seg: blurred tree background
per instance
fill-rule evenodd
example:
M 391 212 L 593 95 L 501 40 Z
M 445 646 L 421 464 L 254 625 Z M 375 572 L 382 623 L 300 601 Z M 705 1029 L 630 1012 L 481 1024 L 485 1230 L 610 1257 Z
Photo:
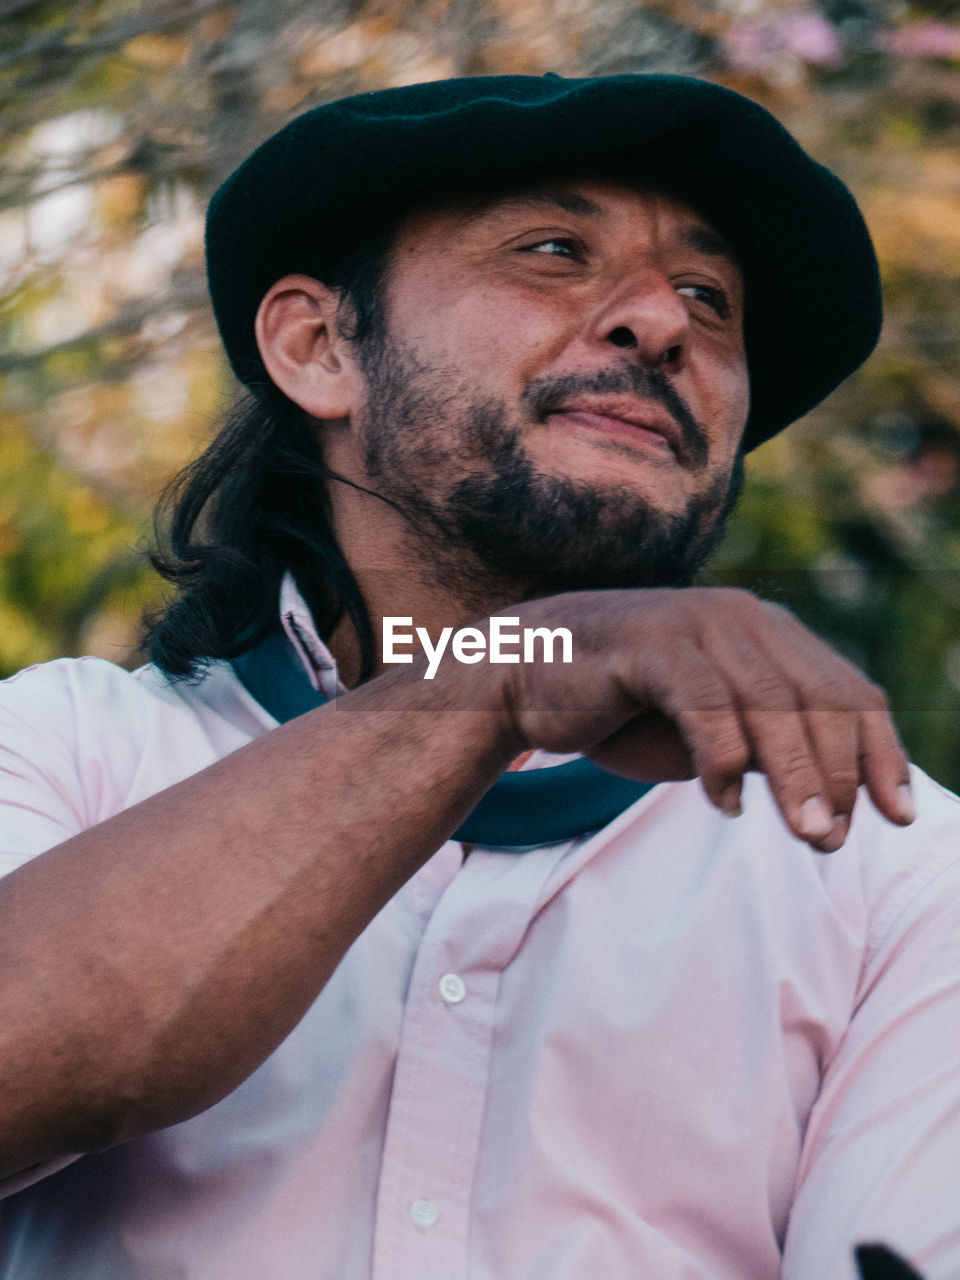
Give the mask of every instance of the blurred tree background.
M 303 108 L 347 93 L 447 76 L 496 73 L 667 71 L 700 75 L 743 91 L 766 105 L 856 192 L 874 235 L 885 276 L 887 319 L 881 348 L 860 374 L 803 422 L 752 455 L 746 497 L 711 572 L 713 581 L 741 583 L 788 604 L 887 688 L 912 756 L 943 783 L 960 784 L 960 0 L 661 0 L 268 0 L 0 0 L 0 386 L 0 675 L 58 655 L 88 652 L 133 665 L 141 611 L 161 599 L 159 584 L 144 562 L 152 501 L 165 480 L 202 446 L 235 392 L 216 338 L 203 283 L 202 216 L 210 192 L 255 145 Z

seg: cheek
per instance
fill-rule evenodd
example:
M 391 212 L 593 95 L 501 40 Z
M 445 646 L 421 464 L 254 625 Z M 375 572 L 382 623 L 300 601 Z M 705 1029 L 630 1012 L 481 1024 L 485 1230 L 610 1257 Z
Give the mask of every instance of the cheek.
M 564 317 L 545 306 L 542 298 L 527 298 L 522 290 L 464 288 L 462 282 L 447 281 L 442 288 L 431 289 L 430 298 L 407 295 L 396 300 L 395 331 L 424 363 L 450 371 L 457 371 L 473 386 L 499 387 L 502 394 L 521 390 L 529 379 L 541 373 L 545 362 L 553 358 L 567 340 Z
M 701 392 L 705 418 L 710 425 L 714 426 L 718 434 L 732 440 L 732 448 L 736 447 L 749 412 L 750 395 L 749 380 L 745 358 L 742 353 L 726 350 L 715 354 L 714 358 L 704 364 L 704 375 L 701 380 Z

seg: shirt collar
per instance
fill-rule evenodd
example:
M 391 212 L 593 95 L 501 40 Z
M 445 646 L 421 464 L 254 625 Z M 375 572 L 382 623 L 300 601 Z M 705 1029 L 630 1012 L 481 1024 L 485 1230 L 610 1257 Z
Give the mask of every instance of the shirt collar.
M 348 691 L 339 678 L 337 662 L 318 633 L 311 612 L 302 595 L 292 574 L 288 570 L 283 577 L 280 590 L 280 618 L 285 633 L 308 676 L 313 687 L 329 701 Z

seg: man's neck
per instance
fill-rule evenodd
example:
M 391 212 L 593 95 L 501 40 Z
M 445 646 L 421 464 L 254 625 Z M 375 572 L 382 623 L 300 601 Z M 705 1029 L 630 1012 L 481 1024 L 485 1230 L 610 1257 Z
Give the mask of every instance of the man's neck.
M 481 618 L 504 610 L 517 602 L 518 596 L 511 591 L 490 592 L 481 602 L 474 594 L 468 599 L 461 598 L 456 591 L 432 582 L 428 573 L 401 564 L 354 572 L 370 618 L 374 641 L 374 676 L 386 669 L 383 659 L 384 618 L 411 619 L 402 629 L 413 634 L 412 646 L 403 652 L 417 652 L 423 647 L 417 633 L 419 627 L 435 644 L 444 627 L 461 628 Z M 359 637 L 350 619 L 344 616 L 326 643 L 337 662 L 341 681 L 350 689 L 359 682 L 362 664 Z
M 336 484 L 329 490 L 337 540 L 359 587 L 370 619 L 374 642 L 374 675 L 383 671 L 383 618 L 411 618 L 409 629 L 422 628 L 434 644 L 445 626 L 457 629 L 515 605 L 527 595 L 528 584 L 498 580 L 486 571 L 466 546 L 449 547 L 442 536 L 417 527 L 406 515 L 362 488 Z M 341 681 L 350 689 L 359 682 L 362 666 L 359 638 L 351 621 L 344 617 L 326 642 L 337 662 Z M 415 638 L 414 652 L 423 647 Z

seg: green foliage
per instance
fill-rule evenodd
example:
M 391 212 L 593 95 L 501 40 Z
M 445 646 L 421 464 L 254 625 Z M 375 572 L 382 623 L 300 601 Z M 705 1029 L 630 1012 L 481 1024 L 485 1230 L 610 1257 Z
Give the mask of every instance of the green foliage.
M 0 472 L 6 481 L 0 503 L 0 673 L 9 674 L 23 665 L 85 650 L 92 637 L 117 660 L 130 656 L 132 634 L 125 622 L 125 611 L 155 591 L 136 545 L 141 533 L 115 504 L 66 469 L 50 451 L 36 448 L 29 435 L 5 420 L 0 443 Z

